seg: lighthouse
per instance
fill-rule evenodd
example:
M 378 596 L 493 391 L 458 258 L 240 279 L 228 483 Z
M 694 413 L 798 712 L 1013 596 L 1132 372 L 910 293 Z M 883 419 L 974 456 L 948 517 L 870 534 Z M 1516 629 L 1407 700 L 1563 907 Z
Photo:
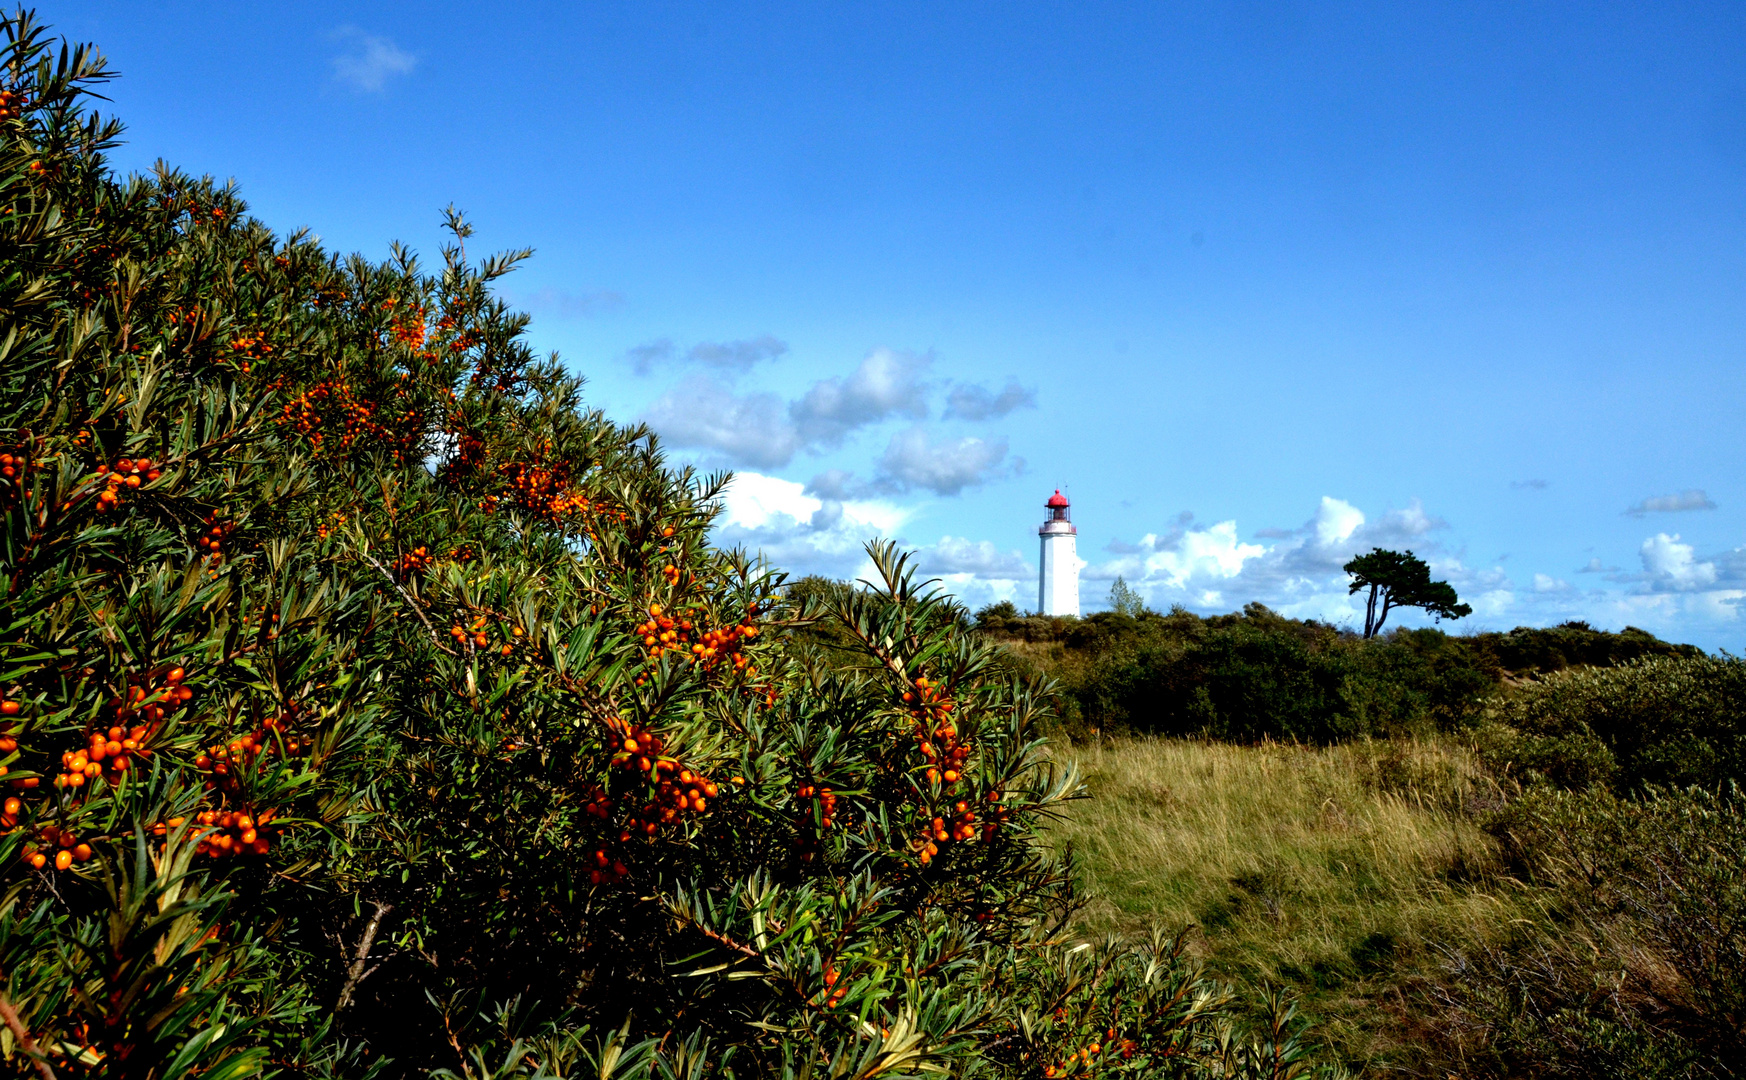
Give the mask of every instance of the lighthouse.
M 1043 615 L 1078 616 L 1080 611 L 1078 578 L 1079 566 L 1076 551 L 1076 531 L 1071 521 L 1069 500 L 1058 490 L 1045 503 L 1048 515 L 1039 532 L 1041 548 L 1039 570 L 1039 598 L 1038 611 Z

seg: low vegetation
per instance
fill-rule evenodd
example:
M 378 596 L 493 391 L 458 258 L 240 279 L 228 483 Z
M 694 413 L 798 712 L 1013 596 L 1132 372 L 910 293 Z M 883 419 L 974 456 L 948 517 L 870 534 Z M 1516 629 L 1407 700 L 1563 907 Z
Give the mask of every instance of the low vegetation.
M 1055 751 L 1084 770 L 1091 797 L 1068 807 L 1052 835 L 1077 857 L 1094 898 L 1079 918 L 1084 932 L 1130 934 L 1154 922 L 1195 928 L 1193 948 L 1212 972 L 1255 994 L 1281 986 L 1297 997 L 1330 1055 L 1360 1073 L 1481 1076 L 1730 1076 L 1746 1050 L 1741 971 L 1746 969 L 1746 823 L 1740 800 L 1746 662 L 1663 643 L 1637 630 L 1608 635 L 1579 625 L 1467 637 L 1402 630 L 1371 642 L 1255 608 L 1216 618 L 1130 611 L 1072 623 L 984 610 L 978 621 L 1019 667 L 1059 676 L 1080 708 L 1063 722 L 1070 746 Z M 1386 720 L 1362 731 L 1353 701 L 1392 701 Z M 1201 701 L 1201 728 L 1179 703 Z M 1143 716 L 1169 734 L 1135 733 Z M 1111 705 L 1146 701 L 1149 711 Z

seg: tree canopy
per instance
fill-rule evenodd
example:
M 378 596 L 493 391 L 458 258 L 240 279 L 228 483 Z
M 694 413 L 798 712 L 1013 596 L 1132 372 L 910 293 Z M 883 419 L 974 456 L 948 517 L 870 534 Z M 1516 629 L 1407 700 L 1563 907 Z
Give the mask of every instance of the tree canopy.
M 1403 552 L 1374 548 L 1370 553 L 1353 558 L 1342 567 L 1352 578 L 1349 588 L 1349 596 L 1368 588 L 1364 637 L 1373 638 L 1380 632 L 1390 612 L 1397 608 L 1421 608 L 1437 618 L 1461 618 L 1471 614 L 1471 607 L 1459 601 L 1456 591 L 1445 581 L 1431 581 L 1428 564 L 1410 551 Z

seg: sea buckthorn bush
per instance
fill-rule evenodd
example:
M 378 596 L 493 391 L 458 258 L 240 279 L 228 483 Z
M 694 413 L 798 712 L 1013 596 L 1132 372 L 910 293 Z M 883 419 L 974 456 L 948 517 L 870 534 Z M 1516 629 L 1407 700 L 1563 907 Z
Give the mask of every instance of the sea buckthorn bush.
M 0 1056 L 14 1075 L 147 1078 L 639 1075 L 1302 1075 L 1309 1067 L 1283 1002 L 1253 1038 L 1232 1028 L 1228 994 L 1200 976 L 1178 940 L 1097 947 L 1072 942 L 1073 865 L 1043 842 L 1045 819 L 1079 788 L 1035 735 L 1053 692 L 1009 674 L 951 599 L 916 581 L 902 553 L 875 545 L 873 585 L 809 600 L 789 595 L 780 572 L 709 543 L 716 502 L 728 478 L 669 466 L 650 434 L 584 408 L 579 380 L 520 340 L 526 323 L 491 292 L 526 252 L 469 261 L 462 216 L 436 268 L 397 248 L 386 263 L 332 256 L 301 232 L 281 237 L 250 216 L 236 192 L 170 169 L 123 178 L 104 164 L 122 129 L 89 106 L 107 71 L 92 48 L 58 45 L 23 12 L 5 19 L 0 96 L 0 780 Z M 827 624 L 843 647 L 823 656 L 804 630 Z

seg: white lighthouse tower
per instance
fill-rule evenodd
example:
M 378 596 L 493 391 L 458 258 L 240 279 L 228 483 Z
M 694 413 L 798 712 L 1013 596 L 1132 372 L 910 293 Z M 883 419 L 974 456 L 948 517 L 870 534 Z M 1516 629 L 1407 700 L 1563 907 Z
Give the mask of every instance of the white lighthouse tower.
M 1038 610 L 1042 615 L 1078 616 L 1080 612 L 1078 579 L 1079 565 L 1076 553 L 1076 530 L 1071 521 L 1069 500 L 1057 489 L 1046 505 L 1048 517 L 1039 529 L 1040 542 L 1039 603 Z

